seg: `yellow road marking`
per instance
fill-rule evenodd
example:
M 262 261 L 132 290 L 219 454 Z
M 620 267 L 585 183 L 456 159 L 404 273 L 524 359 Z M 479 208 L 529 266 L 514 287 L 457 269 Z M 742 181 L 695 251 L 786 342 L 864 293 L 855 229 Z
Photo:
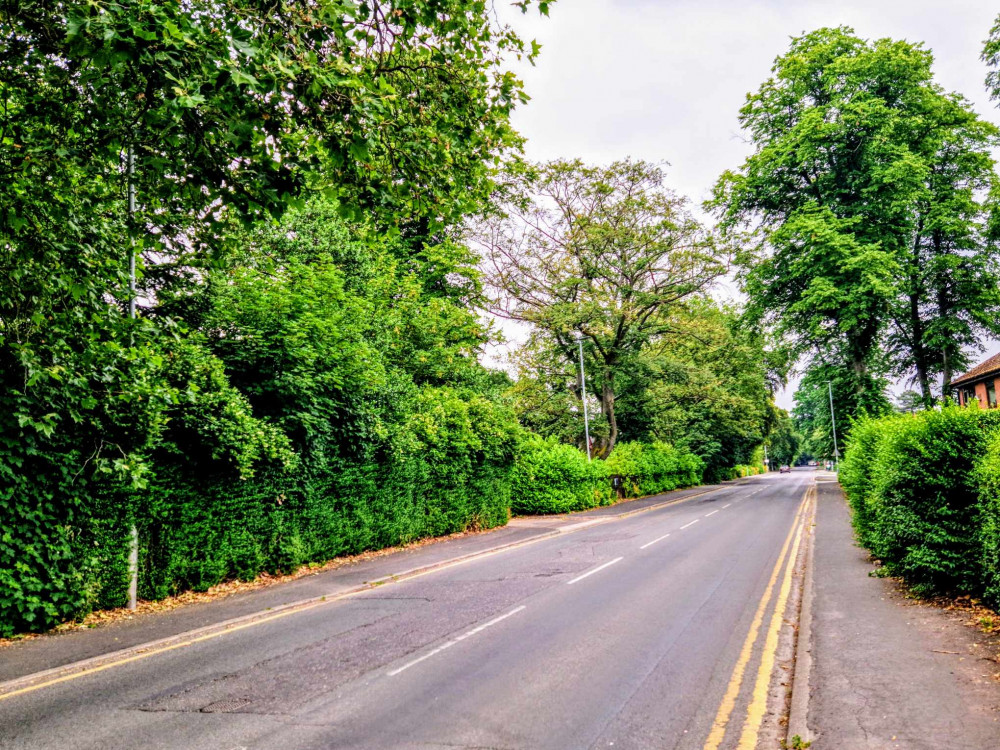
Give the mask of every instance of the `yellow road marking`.
M 407 581 L 491 556 L 553 537 L 545 535 L 526 540 L 522 543 L 452 561 L 424 570 L 388 576 L 368 583 L 365 589 L 324 596 L 316 600 L 270 615 L 266 615 L 250 621 L 233 625 L 204 635 L 139 652 L 124 657 L 32 684 L 0 694 L 0 701 L 98 673 L 113 668 L 219 637 L 330 603 L 354 596 L 386 583 Z M 724 488 L 703 492 L 641 509 L 626 515 L 609 517 L 608 521 L 619 520 L 642 512 L 685 503 L 690 500 L 720 491 Z M 72 669 L 72 665 L 67 665 L 66 669 Z
M 756 750 L 760 727 L 766 711 L 769 689 L 777 651 L 781 626 L 782 626 L 791 588 L 793 573 L 808 513 L 807 511 L 798 525 L 798 529 L 786 567 L 782 583 L 769 626 L 763 649 L 761 661 L 743 729 L 737 746 L 738 750 Z M 811 488 L 812 492 L 807 492 L 807 498 L 812 499 L 816 491 Z
M 386 577 L 369 583 L 365 589 L 324 596 L 316 600 L 270 615 L 266 615 L 250 621 L 233 625 L 204 635 L 139 652 L 135 654 L 46 680 L 4 693 L 0 693 L 0 701 L 94 674 L 119 666 L 209 640 L 284 617 L 361 594 L 387 582 L 398 582 L 407 581 L 469 562 L 476 561 L 517 548 L 512 546 L 453 561 L 440 566 L 412 573 Z
M 753 652 L 763 618 L 793 539 L 796 535 L 808 496 L 808 489 L 801 502 L 770 577 L 769 581 L 756 611 L 746 638 L 744 642 L 725 693 L 704 746 L 704 750 L 717 750 L 723 741 L 727 726 L 735 706 L 745 671 Z
M 293 614 L 299 613 L 328 602 L 351 595 L 345 594 L 338 597 L 327 597 L 327 602 L 319 601 L 296 608 L 292 610 L 281 612 L 255 620 L 188 640 L 145 651 L 117 660 L 11 691 L 0 695 L 0 701 L 19 695 L 32 692 L 42 688 L 69 681 L 166 652 L 189 646 L 204 641 Z

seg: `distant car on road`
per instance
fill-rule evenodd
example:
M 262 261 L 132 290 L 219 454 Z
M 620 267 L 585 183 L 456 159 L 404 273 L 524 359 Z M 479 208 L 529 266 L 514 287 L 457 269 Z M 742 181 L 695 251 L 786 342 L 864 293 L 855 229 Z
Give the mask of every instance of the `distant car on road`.
M 791 469 L 790 466 L 786 465 L 782 465 L 779 469 L 779 473 L 790 473 Z

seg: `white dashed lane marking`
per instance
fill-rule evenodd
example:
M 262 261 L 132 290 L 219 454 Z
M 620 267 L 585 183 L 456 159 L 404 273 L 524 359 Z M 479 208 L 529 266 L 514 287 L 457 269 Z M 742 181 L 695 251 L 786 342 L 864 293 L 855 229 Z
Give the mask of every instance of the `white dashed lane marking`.
M 595 568 L 567 582 L 567 585 L 573 584 L 586 578 L 622 560 L 624 557 L 618 557 Z
M 639 550 L 644 549 L 670 536 L 670 534 L 668 533 L 651 541 L 646 544 L 641 546 Z
M 461 635 L 453 639 L 448 641 L 424 655 L 396 669 L 389 672 L 387 676 L 394 676 L 419 663 L 484 630 L 489 627 L 498 623 L 525 609 L 526 605 L 522 605 L 503 615 L 497 617 L 472 629 Z

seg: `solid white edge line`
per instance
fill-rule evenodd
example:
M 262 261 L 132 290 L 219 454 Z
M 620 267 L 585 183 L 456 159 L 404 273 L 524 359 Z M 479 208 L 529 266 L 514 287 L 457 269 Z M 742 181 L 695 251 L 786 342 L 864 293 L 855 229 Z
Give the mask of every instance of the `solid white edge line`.
M 668 533 L 651 541 L 644 545 L 639 548 L 641 550 L 646 548 L 670 536 L 670 534 Z
M 489 627 L 525 609 L 526 605 L 522 605 L 506 613 L 478 626 L 467 632 L 447 642 L 418 658 L 394 670 L 388 672 L 388 676 L 394 676 L 415 665 L 437 654 L 471 636 L 476 634 Z
M 679 528 L 681 530 L 685 529 L 694 524 L 698 522 L 699 519 L 695 519 L 695 520 Z
M 715 513 L 719 512 L 719 509 L 717 509 L 705 515 L 705 517 L 708 517 L 715 514 Z
M 589 576 L 598 572 L 605 568 L 622 560 L 624 557 L 618 557 L 599 566 L 567 582 L 567 586 L 573 584 L 588 577 Z

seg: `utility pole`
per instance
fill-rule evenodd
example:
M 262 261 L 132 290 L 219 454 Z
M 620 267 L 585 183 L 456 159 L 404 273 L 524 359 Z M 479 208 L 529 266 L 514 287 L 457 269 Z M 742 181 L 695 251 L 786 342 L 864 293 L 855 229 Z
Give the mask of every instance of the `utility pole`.
M 128 565 L 129 576 L 128 605 L 129 610 L 135 610 L 137 606 L 138 558 L 138 531 L 134 519 L 130 526 Z M 134 178 L 135 168 L 133 147 L 130 143 L 127 149 L 127 197 L 128 219 L 130 234 L 134 229 L 134 215 L 136 211 L 136 202 Z M 130 236 L 129 247 L 129 318 L 133 321 L 136 317 L 136 258 L 134 242 L 134 237 Z
M 770 472 L 770 467 L 768 457 L 766 444 L 763 445 L 765 465 L 766 471 Z
M 834 448 L 834 471 L 836 471 L 839 463 L 839 452 L 837 444 L 835 419 L 833 398 L 832 391 L 832 382 L 828 380 L 828 386 L 830 406 L 831 415 L 832 433 Z
M 584 362 L 582 345 L 583 339 L 582 333 L 578 332 L 574 332 L 574 337 L 577 341 L 579 348 L 580 370 L 581 395 L 583 406 L 585 425 L 585 437 L 588 461 L 592 461 L 591 454 L 591 448 L 589 434 L 589 420 L 586 400 L 585 379 Z

